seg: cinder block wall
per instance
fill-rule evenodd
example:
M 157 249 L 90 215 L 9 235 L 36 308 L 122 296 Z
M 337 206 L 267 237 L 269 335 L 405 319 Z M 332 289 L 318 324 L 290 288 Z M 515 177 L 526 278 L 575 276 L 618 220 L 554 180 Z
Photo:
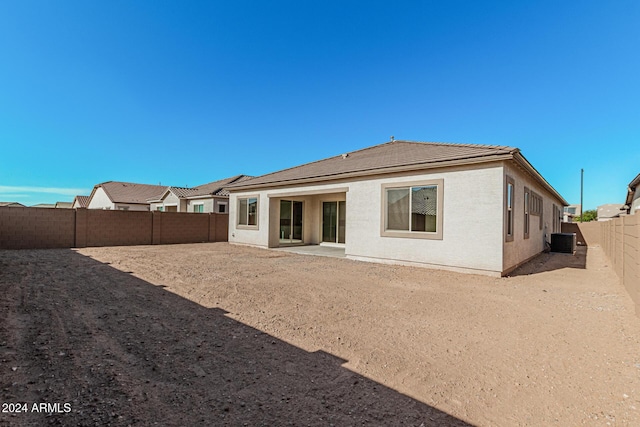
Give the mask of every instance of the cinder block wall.
M 211 241 L 219 242 L 224 241 L 228 241 L 229 214 L 216 213 L 212 213 L 210 216 L 210 235 Z
M 127 211 L 54 209 L 34 208 L 0 207 L 0 249 L 70 248 L 74 247 L 136 245 L 227 241 L 228 214 L 209 214 Z
M 636 314 L 640 317 L 640 215 L 636 215 L 624 216 L 613 220 L 600 223 L 603 249 L 610 261 L 616 273 L 635 303 L 636 309 Z
M 216 241 L 209 238 L 209 224 L 210 214 L 188 213 L 160 212 L 152 212 L 153 216 L 153 244 L 195 243 L 201 242 Z
M 152 243 L 152 213 L 148 211 L 126 211 L 104 210 L 90 210 L 86 209 L 81 215 L 86 212 L 86 246 L 114 246 L 147 245 Z
M 0 248 L 9 249 L 46 248 L 64 248 L 73 247 L 75 243 L 75 211 L 70 209 L 32 208 L 22 207 L 0 207 Z

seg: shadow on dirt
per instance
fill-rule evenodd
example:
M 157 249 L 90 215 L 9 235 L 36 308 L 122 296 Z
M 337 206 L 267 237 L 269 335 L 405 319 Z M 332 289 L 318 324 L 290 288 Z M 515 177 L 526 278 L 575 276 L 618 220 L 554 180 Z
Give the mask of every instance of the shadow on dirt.
M 587 246 L 578 246 L 574 254 L 556 253 L 551 252 L 547 253 L 543 253 L 511 272 L 508 276 L 515 276 L 528 275 L 557 270 L 565 268 L 586 269 Z
M 323 425 L 466 426 L 470 424 L 342 367 L 346 361 L 321 351 L 308 352 L 228 317 L 224 310 L 204 307 L 138 278 L 70 250 L 0 251 L 0 321 L 0 359 L 5 370 L 0 381 L 1 402 L 60 402 L 59 410 L 48 413 L 0 414 L 0 425 L 252 425 Z M 71 412 L 65 413 L 63 403 L 70 403 Z

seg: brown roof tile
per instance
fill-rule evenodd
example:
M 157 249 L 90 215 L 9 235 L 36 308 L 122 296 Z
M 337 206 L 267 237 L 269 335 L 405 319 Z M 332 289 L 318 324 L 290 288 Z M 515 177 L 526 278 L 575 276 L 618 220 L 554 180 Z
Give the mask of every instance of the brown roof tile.
M 88 207 L 90 199 L 90 196 L 76 196 L 74 202 L 78 201 L 77 202 L 79 207 L 84 208 Z
M 499 146 L 424 142 L 403 141 L 397 140 L 310 163 L 260 176 L 243 182 L 230 185 L 231 189 L 238 187 L 275 184 L 287 184 L 302 180 L 316 180 L 321 181 L 361 173 L 381 173 L 397 167 L 426 167 L 449 161 L 471 161 L 481 158 L 488 158 L 512 154 L 519 150 L 515 147 Z
M 125 182 L 110 181 L 99 184 L 94 188 L 102 187 L 109 197 L 112 202 L 117 203 L 148 204 L 147 200 L 160 195 L 168 188 L 165 186 L 131 183 Z

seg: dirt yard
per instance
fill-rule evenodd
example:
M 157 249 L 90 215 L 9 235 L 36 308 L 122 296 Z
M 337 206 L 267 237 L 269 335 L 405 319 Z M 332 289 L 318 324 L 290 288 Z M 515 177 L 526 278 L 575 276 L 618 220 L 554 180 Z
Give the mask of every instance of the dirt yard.
M 415 268 L 380 265 L 213 243 L 209 244 L 57 250 L 0 251 L 0 426 L 66 425 L 395 426 L 640 426 L 640 319 L 635 315 L 632 302 L 616 278 L 598 246 L 576 255 L 544 254 L 509 277 L 500 279 Z

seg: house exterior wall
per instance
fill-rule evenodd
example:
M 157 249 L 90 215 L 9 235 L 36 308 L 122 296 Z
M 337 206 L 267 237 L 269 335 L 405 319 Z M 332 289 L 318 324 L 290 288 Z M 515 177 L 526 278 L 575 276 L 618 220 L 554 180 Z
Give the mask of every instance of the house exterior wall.
M 545 249 L 545 242 L 550 242 L 550 234 L 555 232 L 560 233 L 561 229 L 554 229 L 554 213 L 553 204 L 557 207 L 556 215 L 563 216 L 563 206 L 562 202 L 545 189 L 525 171 L 513 162 L 505 162 L 503 182 L 509 177 L 513 179 L 514 187 L 514 231 L 513 240 L 506 241 L 506 221 L 503 221 L 502 241 L 503 245 L 503 272 L 507 272 L 540 253 Z M 530 215 L 529 237 L 525 239 L 525 230 L 524 197 L 525 187 L 534 192 L 542 198 L 542 216 Z M 504 189 L 506 184 L 502 184 Z
M 102 187 L 98 187 L 93 194 L 88 205 L 88 209 L 115 209 L 114 204 L 107 195 Z
M 498 274 L 501 270 L 502 190 L 500 184 L 502 177 L 502 168 L 498 165 L 477 168 L 461 168 L 451 171 L 432 172 L 401 177 L 386 177 L 353 183 L 347 195 L 347 239 L 346 256 L 356 259 L 413 264 L 440 268 L 470 270 L 481 273 Z M 443 231 L 442 240 L 396 237 L 381 237 L 381 230 L 383 218 L 382 201 L 382 184 L 409 184 L 435 179 L 443 179 Z
M 206 213 L 219 213 L 219 205 L 222 204 L 227 205 L 227 208 L 224 213 L 228 213 L 228 197 L 224 196 L 222 197 L 196 198 L 187 200 L 187 207 L 186 205 L 187 212 L 193 212 L 193 206 L 199 204 L 203 204 L 203 211 Z
M 415 174 L 392 175 L 331 184 L 294 187 L 232 193 L 230 197 L 230 217 L 229 242 L 266 247 L 278 246 L 279 199 L 301 200 L 304 204 L 304 233 L 303 238 L 305 243 L 318 243 L 321 237 L 321 211 L 322 201 L 346 199 L 346 236 L 345 253 L 348 258 L 370 261 L 410 264 L 498 275 L 502 272 L 503 230 L 503 186 L 504 172 L 501 163 L 452 168 Z M 382 224 L 384 220 L 383 206 L 383 185 L 407 185 L 430 180 L 443 180 L 443 235 L 441 240 L 382 236 Z M 258 197 L 258 225 L 254 227 L 238 226 L 238 198 Z
M 640 213 L 640 185 L 638 185 L 635 190 L 635 192 L 632 201 L 630 212 L 631 215 Z
M 263 247 L 276 247 L 280 244 L 278 234 L 279 230 L 280 200 L 294 200 L 303 202 L 303 242 L 309 244 L 315 244 L 320 243 L 321 229 L 321 211 L 322 201 L 346 200 L 344 194 L 348 189 L 347 185 L 338 183 L 338 184 L 315 185 L 296 187 L 288 187 L 265 190 L 232 193 L 228 199 L 229 219 L 229 241 L 233 243 L 253 245 Z M 258 197 L 258 225 L 254 227 L 242 226 L 238 225 L 238 198 Z

